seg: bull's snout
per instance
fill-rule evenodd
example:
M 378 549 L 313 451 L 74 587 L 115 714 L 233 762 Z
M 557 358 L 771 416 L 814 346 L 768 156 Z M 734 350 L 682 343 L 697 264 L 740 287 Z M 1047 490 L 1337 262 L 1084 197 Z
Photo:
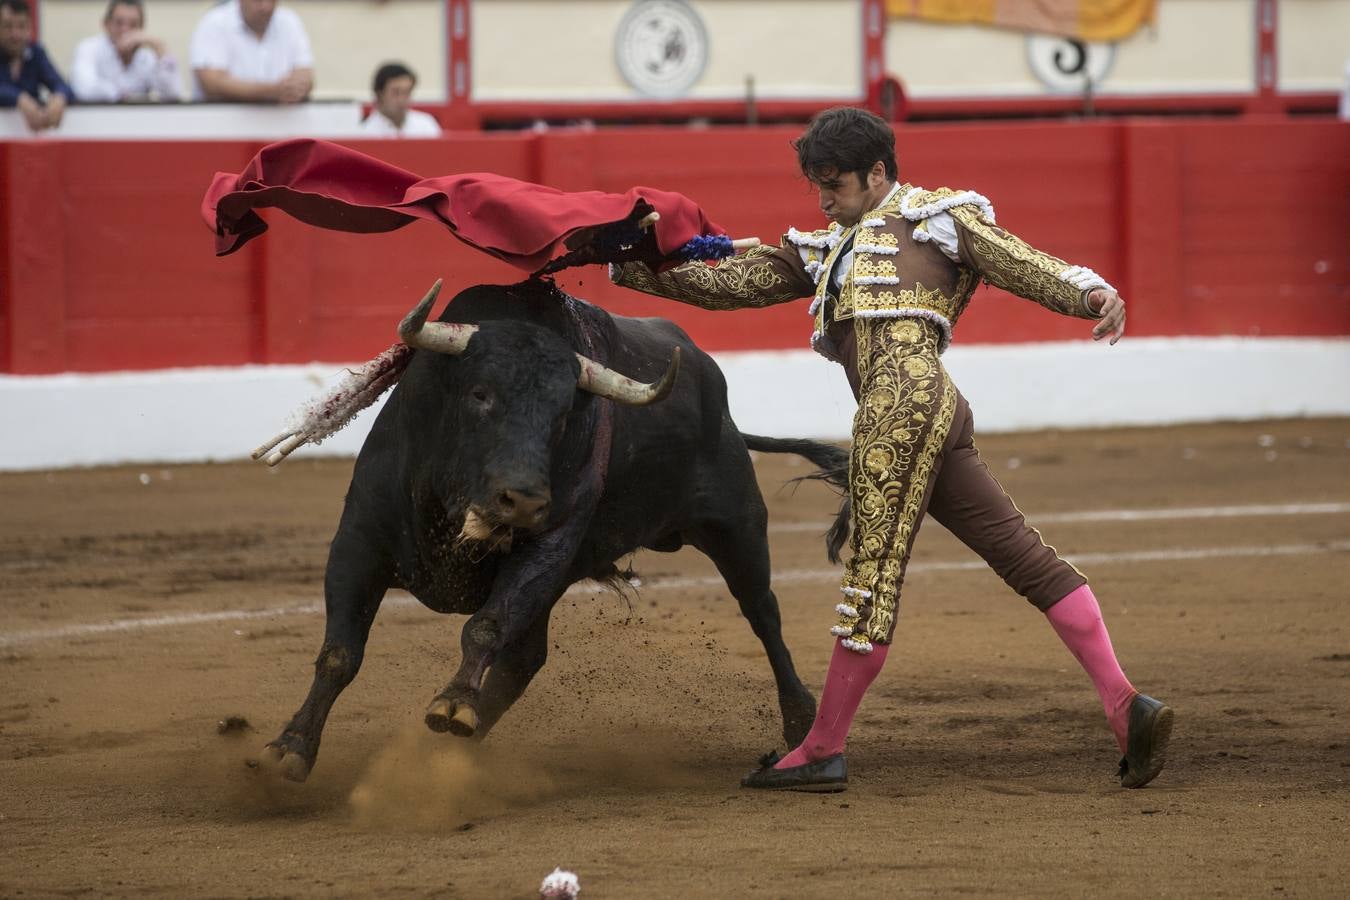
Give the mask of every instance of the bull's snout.
M 523 528 L 535 528 L 543 524 L 548 514 L 551 500 L 550 492 L 545 489 L 504 489 L 499 491 L 494 500 L 493 518 L 502 524 Z

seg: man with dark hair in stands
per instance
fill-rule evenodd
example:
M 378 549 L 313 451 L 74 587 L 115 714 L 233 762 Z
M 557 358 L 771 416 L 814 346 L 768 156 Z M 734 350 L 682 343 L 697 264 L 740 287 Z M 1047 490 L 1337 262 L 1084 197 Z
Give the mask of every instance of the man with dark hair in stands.
M 33 22 L 31 10 L 27 0 L 0 0 L 0 107 L 16 107 L 23 115 L 29 127 L 35 132 L 59 126 L 67 104 L 73 97 L 71 90 L 51 61 L 42 45 L 33 41 Z
M 1131 686 L 1117 661 L 1097 600 L 1081 572 L 1062 558 L 1025 519 L 981 458 L 974 443 L 972 411 L 940 361 L 957 321 L 981 280 L 1027 298 L 1058 314 L 1095 321 L 1091 336 L 1114 343 L 1124 334 L 1125 303 L 1097 273 L 1038 251 L 996 224 L 991 201 L 974 191 L 928 190 L 898 181 L 894 134 L 887 122 L 864 110 L 835 107 L 818 115 L 795 145 L 800 171 L 815 187 L 830 227 L 805 233 L 791 228 L 779 246 L 762 246 L 712 267 L 697 261 L 657 273 L 641 263 L 623 263 L 612 272 L 620 285 L 713 310 L 762 307 L 811 295 L 812 348 L 842 366 L 858 403 L 848 475 L 853 537 L 832 632 L 836 639 L 815 723 L 804 741 L 783 758 L 772 752 L 741 783 L 748 788 L 835 791 L 846 786 L 845 742 L 854 714 L 885 660 L 898 618 L 901 589 L 915 536 L 929 514 L 982 557 L 1003 580 L 1037 609 L 1090 677 L 1122 755 L 1118 776 L 1123 787 L 1140 788 L 1160 773 L 1171 732 L 1172 710 Z
M 110 0 L 103 21 L 103 33 L 86 38 L 77 45 L 71 73 L 71 84 L 78 99 L 83 102 L 114 102 L 149 99 L 176 100 L 180 93 L 178 65 L 162 40 L 144 32 L 146 16 L 142 0 Z
M 198 100 L 293 104 L 307 100 L 314 85 L 314 60 L 308 36 L 298 15 L 289 9 L 278 7 L 277 0 L 228 0 L 206 12 L 195 31 L 190 46 L 190 64 L 194 73 Z
M 373 79 L 374 107 L 361 126 L 362 132 L 368 136 L 379 137 L 432 138 L 441 136 L 440 124 L 430 114 L 410 108 L 411 95 L 416 83 L 416 76 L 405 64 L 390 62 L 379 67 Z

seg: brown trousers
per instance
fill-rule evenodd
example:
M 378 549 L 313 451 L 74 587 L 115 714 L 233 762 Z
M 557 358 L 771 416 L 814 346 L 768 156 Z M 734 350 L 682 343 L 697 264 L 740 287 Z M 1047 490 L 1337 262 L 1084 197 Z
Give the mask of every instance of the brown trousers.
M 973 442 L 973 414 L 937 359 L 937 327 L 923 319 L 859 319 L 836 328 L 836 336 L 859 406 L 854 422 L 849 481 L 853 515 L 852 550 L 841 589 L 846 599 L 835 608 L 841 618 L 832 631 L 851 649 L 866 653 L 874 642 L 890 643 L 898 616 L 900 592 L 915 537 L 927 513 L 978 554 L 1012 589 L 1043 611 L 1087 581 L 1083 575 L 1055 552 L 1029 524 L 984 462 Z

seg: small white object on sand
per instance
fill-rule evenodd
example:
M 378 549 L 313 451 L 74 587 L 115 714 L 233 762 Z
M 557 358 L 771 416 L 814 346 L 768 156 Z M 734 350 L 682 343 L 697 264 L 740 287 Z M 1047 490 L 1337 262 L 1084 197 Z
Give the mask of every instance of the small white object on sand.
M 544 879 L 540 887 L 540 894 L 541 900 L 574 900 L 578 897 L 580 888 L 578 876 L 574 873 L 558 867 Z

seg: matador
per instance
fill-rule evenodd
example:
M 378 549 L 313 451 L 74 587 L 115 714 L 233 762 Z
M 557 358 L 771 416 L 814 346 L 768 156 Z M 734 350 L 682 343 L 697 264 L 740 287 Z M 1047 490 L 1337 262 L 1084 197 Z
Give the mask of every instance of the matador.
M 795 145 L 802 174 L 816 187 L 829 228 L 805 232 L 790 228 L 778 246 L 761 246 L 712 266 L 695 261 L 658 273 L 640 261 L 615 265 L 610 274 L 619 285 L 712 310 L 764 307 L 810 296 L 814 325 L 811 346 L 843 367 L 857 402 L 848 475 L 852 537 L 833 628 L 836 641 L 815 721 L 805 740 L 785 756 L 770 753 L 741 782 L 749 788 L 839 791 L 847 786 L 845 739 L 863 695 L 881 669 L 896 626 L 902 582 L 917 530 L 928 514 L 983 558 L 1006 583 L 1040 610 L 1094 682 L 1122 755 L 1118 774 L 1123 787 L 1142 787 L 1162 770 L 1173 714 L 1162 702 L 1136 691 L 1119 666 L 1095 596 L 1082 573 L 1059 556 L 1029 524 L 981 458 L 973 440 L 973 413 L 940 362 L 958 320 L 982 280 L 1061 314 L 1096 321 L 1092 337 L 1115 343 L 1124 333 L 1125 307 L 1117 292 L 1095 272 L 1039 251 L 996 224 L 992 203 L 975 191 L 931 190 L 898 182 L 893 132 L 881 118 L 859 109 L 837 108 L 818 114 Z

